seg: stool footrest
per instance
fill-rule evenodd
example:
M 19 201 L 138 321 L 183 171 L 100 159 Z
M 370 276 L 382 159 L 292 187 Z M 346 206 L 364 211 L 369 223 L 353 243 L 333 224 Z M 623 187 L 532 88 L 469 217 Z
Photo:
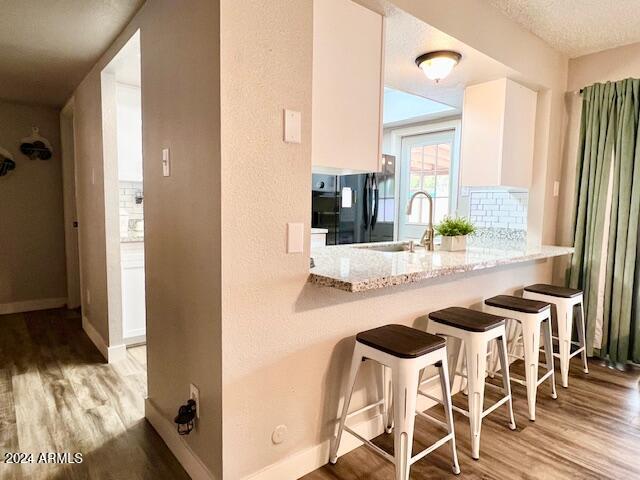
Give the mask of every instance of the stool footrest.
M 350 413 L 348 413 L 346 417 L 347 419 L 357 415 L 374 408 L 380 406 L 384 405 L 384 399 L 379 400 L 379 401 L 361 408 Z
M 427 455 L 443 445 L 449 441 L 453 440 L 454 435 L 453 433 L 449 433 L 433 444 L 421 452 L 412 457 L 409 461 L 409 465 L 414 465 L 412 464 L 416 462 L 423 458 Z
M 537 384 L 538 386 L 544 382 L 548 377 L 554 374 L 554 372 L 553 370 L 549 370 L 544 374 L 537 380 Z
M 362 442 L 376 453 L 380 455 L 384 458 L 389 461 L 393 464 L 395 464 L 394 457 L 382 449 L 353 430 L 349 427 L 345 425 L 344 430 L 352 435 Z
M 422 418 L 423 418 L 428 421 L 445 429 L 446 430 L 448 430 L 448 427 L 446 423 L 427 414 L 423 412 L 417 411 L 416 410 L 416 414 Z
M 496 402 L 491 406 L 483 412 L 481 417 L 483 418 L 489 414 L 511 399 L 511 395 L 507 395 L 501 399 Z
M 577 355 L 585 350 L 585 348 L 584 347 L 580 347 L 580 348 L 576 350 L 569 355 L 569 358 L 571 358 Z M 572 344 L 575 344 L 573 341 Z

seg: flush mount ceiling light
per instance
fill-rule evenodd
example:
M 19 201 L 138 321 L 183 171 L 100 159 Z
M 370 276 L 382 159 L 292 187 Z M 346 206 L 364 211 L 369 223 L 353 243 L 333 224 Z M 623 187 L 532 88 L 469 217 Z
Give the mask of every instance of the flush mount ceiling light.
M 459 62 L 461 58 L 461 54 L 454 51 L 443 50 L 439 51 L 429 52 L 419 56 L 415 61 L 418 67 L 420 67 L 428 78 L 435 81 L 436 83 L 450 74 L 453 69 Z

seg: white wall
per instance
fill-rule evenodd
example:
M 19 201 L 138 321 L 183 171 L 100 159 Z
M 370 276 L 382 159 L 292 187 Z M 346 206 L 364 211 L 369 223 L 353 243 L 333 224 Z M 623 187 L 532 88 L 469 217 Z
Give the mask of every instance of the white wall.
M 105 233 L 105 165 L 101 103 L 101 71 L 134 33 L 140 28 L 142 89 L 142 141 L 144 156 L 146 299 L 148 370 L 148 415 L 184 462 L 221 479 L 221 417 L 220 182 L 220 124 L 219 3 L 211 0 L 174 1 L 170 0 L 153 0 L 144 5 L 75 91 L 76 149 L 80 224 L 82 277 L 85 289 L 91 291 L 91 302 L 85 297 L 83 307 L 89 321 L 104 339 L 109 341 Z M 188 399 L 190 382 L 199 386 L 201 413 L 198 428 L 187 437 L 179 437 L 172 422 L 178 407 Z M 161 148 L 170 147 L 173 161 L 171 178 L 162 177 Z
M 0 313 L 40 308 L 51 308 L 64 305 L 66 298 L 65 255 L 62 184 L 62 171 L 59 136 L 60 128 L 58 109 L 26 105 L 0 101 L 0 146 L 13 154 L 17 168 L 0 179 Z M 40 134 L 52 143 L 53 157 L 48 161 L 32 160 L 21 154 L 19 149 L 21 139 L 31 135 L 31 126 L 40 127 Z
M 142 181 L 142 140 L 141 91 L 139 87 L 116 82 L 117 130 L 118 144 L 117 148 L 118 162 L 118 178 L 122 181 Z
M 326 461 L 327 449 L 337 413 L 339 391 L 356 332 L 391 322 L 424 327 L 425 313 L 452 304 L 468 306 L 488 296 L 511 291 L 534 281 L 550 281 L 552 262 L 536 262 L 422 284 L 359 294 L 353 294 L 307 284 L 309 252 L 293 256 L 285 253 L 286 222 L 309 223 L 311 167 L 310 132 L 311 105 L 312 1 L 280 0 L 273 2 L 222 0 L 222 124 L 223 267 L 223 461 L 225 478 L 239 479 L 281 462 L 273 478 L 293 478 Z M 464 41 L 511 66 L 516 65 L 550 83 L 546 108 L 540 108 L 535 186 L 539 211 L 555 208 L 547 200 L 549 177 L 559 163 L 559 138 L 553 136 L 554 128 L 562 123 L 562 108 L 557 109 L 565 83 L 563 57 L 498 13 L 477 0 L 459 2 L 408 0 L 397 3 L 412 7 L 428 21 L 435 14 L 445 25 L 433 25 L 448 33 L 463 24 L 472 32 Z M 302 145 L 282 143 L 282 108 L 301 110 L 303 121 Z M 271 443 L 272 430 L 281 423 L 288 426 L 288 436 L 281 445 Z M 263 184 L 269 195 L 246 196 Z M 544 235 L 555 239 L 555 219 Z M 359 386 L 356 402 L 362 399 Z

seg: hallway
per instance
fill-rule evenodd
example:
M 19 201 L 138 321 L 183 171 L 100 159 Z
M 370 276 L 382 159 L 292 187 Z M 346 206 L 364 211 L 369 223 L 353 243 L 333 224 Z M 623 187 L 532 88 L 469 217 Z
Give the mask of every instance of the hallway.
M 109 366 L 82 330 L 80 315 L 64 310 L 41 311 L 0 316 L 0 452 L 3 461 L 6 452 L 33 453 L 33 464 L 15 465 L 0 463 L 0 479 L 61 479 L 189 479 L 187 475 L 157 434 L 144 418 L 144 399 L 146 395 L 146 347 L 129 348 L 127 359 Z M 82 454 L 84 462 L 72 464 L 37 464 L 37 454 L 41 452 Z

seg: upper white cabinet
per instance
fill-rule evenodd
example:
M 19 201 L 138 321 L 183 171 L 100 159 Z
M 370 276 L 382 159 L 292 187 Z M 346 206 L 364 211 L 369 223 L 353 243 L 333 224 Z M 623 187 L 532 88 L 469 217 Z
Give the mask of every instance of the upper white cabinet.
M 461 165 L 461 186 L 499 186 L 523 188 L 530 188 L 532 175 L 537 93 L 507 78 L 497 80 L 467 87 L 465 91 L 462 118 Z
M 378 171 L 380 167 L 382 127 L 384 21 L 382 16 L 349 0 L 314 0 L 313 5 L 313 77 L 312 110 L 312 161 L 315 171 L 337 171 L 344 173 Z

